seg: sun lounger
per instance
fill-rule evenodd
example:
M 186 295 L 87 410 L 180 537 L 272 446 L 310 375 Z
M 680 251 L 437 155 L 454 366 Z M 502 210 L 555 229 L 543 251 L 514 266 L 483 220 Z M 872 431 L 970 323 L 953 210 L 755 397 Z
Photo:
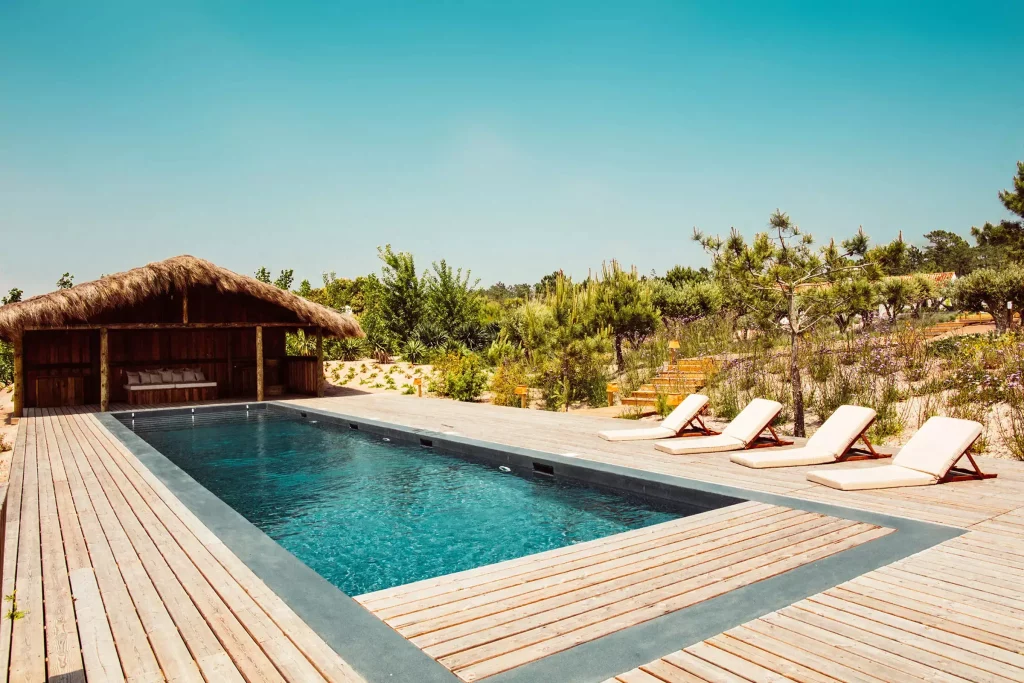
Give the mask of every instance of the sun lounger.
M 974 421 L 937 416 L 929 419 L 913 436 L 894 458 L 892 464 L 875 468 L 814 470 L 807 473 L 807 479 L 816 483 L 844 490 L 854 490 L 917 486 L 961 480 L 995 478 L 995 474 L 983 474 L 969 451 L 982 434 L 982 425 Z M 967 458 L 974 470 L 958 468 L 957 464 L 963 457 Z
M 608 430 L 599 432 L 598 436 L 609 441 L 619 441 L 665 439 L 683 435 L 683 431 L 690 427 L 700 431 L 689 432 L 710 435 L 714 433 L 705 426 L 699 415 L 706 410 L 709 398 L 700 394 L 690 394 L 657 426 L 649 428 L 643 428 Z
M 655 445 L 658 450 L 675 455 L 718 452 L 740 450 L 752 447 L 763 432 L 767 430 L 771 435 L 775 445 L 787 445 L 791 443 L 781 440 L 770 425 L 782 410 L 782 404 L 775 401 L 757 398 L 750 402 L 730 423 L 720 435 L 694 437 L 683 440 L 658 441 Z
M 865 435 L 877 415 L 873 409 L 857 406 L 845 405 L 839 407 L 811 437 L 803 447 L 783 450 L 737 453 L 731 457 L 732 462 L 753 468 L 766 468 L 813 465 L 860 459 L 886 457 L 876 453 Z M 861 439 L 867 448 L 866 453 L 854 451 L 852 446 Z

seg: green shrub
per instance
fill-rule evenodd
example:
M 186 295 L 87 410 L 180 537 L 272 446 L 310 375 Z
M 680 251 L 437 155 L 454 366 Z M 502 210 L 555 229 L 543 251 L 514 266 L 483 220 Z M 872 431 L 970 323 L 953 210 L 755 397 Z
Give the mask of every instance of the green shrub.
M 520 361 L 506 361 L 498 365 L 491 380 L 490 389 L 493 395 L 492 402 L 496 405 L 519 407 L 523 404 L 521 397 L 514 392 L 519 385 L 529 385 L 529 374 L 527 365 Z
M 429 351 L 427 346 L 417 339 L 411 339 L 403 346 L 403 359 L 413 365 L 421 363 L 427 358 Z
M 435 361 L 433 376 L 430 381 L 429 386 L 430 390 L 439 396 L 448 397 L 461 401 L 476 401 L 486 388 L 488 380 L 482 359 L 478 355 L 471 353 L 463 355 L 455 353 L 450 353 Z

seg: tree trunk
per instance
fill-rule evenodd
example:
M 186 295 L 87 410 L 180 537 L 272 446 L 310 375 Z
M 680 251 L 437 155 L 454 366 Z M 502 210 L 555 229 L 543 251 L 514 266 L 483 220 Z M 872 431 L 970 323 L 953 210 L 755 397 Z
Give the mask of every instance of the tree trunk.
M 804 400 L 803 398 L 801 377 L 798 363 L 799 337 L 795 332 L 791 332 L 791 356 L 790 367 L 792 390 L 794 417 L 794 435 L 798 437 L 805 437 L 805 432 Z
M 993 317 L 997 333 L 1001 334 L 1007 331 L 1008 325 L 1008 318 L 1007 313 L 1012 314 L 1010 311 L 1002 310 L 998 307 L 992 307 L 991 312 L 992 317 Z
M 790 369 L 794 416 L 794 435 L 798 437 L 805 437 L 805 428 L 804 405 L 801 379 L 798 362 L 799 344 L 799 336 L 797 330 L 797 316 L 795 297 L 791 294 L 790 300 L 789 323 L 791 338 L 791 350 Z
M 623 339 L 621 335 L 617 334 L 615 336 L 615 341 L 616 361 L 618 370 L 621 371 L 624 363 L 623 352 L 622 347 Z

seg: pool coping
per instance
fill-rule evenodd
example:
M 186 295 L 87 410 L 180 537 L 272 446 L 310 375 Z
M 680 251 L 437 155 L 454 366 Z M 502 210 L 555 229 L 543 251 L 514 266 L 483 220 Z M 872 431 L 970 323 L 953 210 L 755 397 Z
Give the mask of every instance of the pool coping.
M 892 528 L 896 532 L 697 604 L 602 637 L 487 678 L 494 683 L 522 683 L 545 680 L 585 683 L 603 680 L 710 637 L 965 533 L 964 529 L 636 469 L 470 438 L 455 433 L 416 428 L 274 401 L 100 413 L 96 417 L 115 436 L 252 571 L 369 683 L 392 681 L 452 682 L 462 680 L 306 565 L 195 480 L 120 421 L 119 417 L 140 412 L 148 415 L 231 411 L 241 407 L 292 412 L 406 443 L 426 445 L 439 452 L 507 466 L 522 474 L 533 475 L 535 462 L 553 468 L 557 476 L 569 477 L 590 485 L 664 500 L 717 507 L 723 502 L 757 501 Z

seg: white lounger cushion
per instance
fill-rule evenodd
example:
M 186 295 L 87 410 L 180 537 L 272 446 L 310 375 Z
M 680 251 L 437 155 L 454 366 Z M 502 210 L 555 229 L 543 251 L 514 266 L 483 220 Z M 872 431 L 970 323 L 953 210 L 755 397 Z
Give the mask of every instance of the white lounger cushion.
M 813 465 L 835 462 L 836 456 L 828 450 L 808 445 L 803 447 L 787 449 L 760 451 L 747 451 L 735 454 L 730 458 L 732 462 L 753 468 L 766 468 Z
M 662 421 L 661 426 L 670 430 L 676 435 L 681 431 L 707 406 L 709 399 L 707 396 L 699 394 L 690 394 Z
M 175 388 L 175 384 L 146 384 L 142 385 L 131 385 L 127 387 L 132 391 L 143 391 L 162 390 Z
M 176 388 L 183 389 L 217 387 L 217 382 L 187 382 L 185 383 L 177 383 L 173 386 Z
M 707 453 L 739 450 L 745 448 L 746 444 L 738 439 L 724 434 L 709 436 L 703 436 L 681 439 L 674 439 L 655 443 L 655 447 L 661 451 L 675 455 Z
M 887 465 L 877 467 L 854 469 L 839 469 L 813 470 L 807 474 L 807 480 L 842 490 L 857 490 L 928 485 L 936 483 L 936 479 L 928 474 L 896 465 Z
M 982 425 L 974 421 L 938 416 L 931 418 L 922 426 L 899 452 L 891 465 L 864 469 L 814 470 L 807 474 L 808 480 L 843 490 L 872 489 L 934 484 L 939 481 L 982 433 Z
M 870 424 L 877 414 L 873 409 L 856 406 L 845 405 L 839 407 L 810 438 L 804 447 L 798 448 L 757 453 L 743 453 L 732 456 L 731 461 L 751 468 L 763 468 L 812 465 L 832 462 L 841 457 Z
M 658 450 L 675 455 L 731 451 L 744 449 L 766 428 L 782 409 L 782 403 L 758 398 L 750 402 L 723 431 L 721 435 L 688 438 L 684 440 L 659 442 L 654 445 Z
M 744 447 L 755 440 L 781 411 L 783 407 L 780 402 L 759 398 L 755 398 L 737 415 L 723 431 L 722 435 L 727 435 L 743 442 Z
M 659 439 L 668 439 L 676 436 L 677 432 L 661 426 L 631 429 L 609 430 L 599 432 L 597 435 L 606 440 L 611 441 L 650 440 Z
M 807 441 L 806 446 L 819 448 L 832 454 L 836 458 L 842 456 L 854 442 L 868 427 L 876 417 L 876 411 L 867 407 L 844 405 L 838 408 Z
M 631 429 L 608 430 L 597 433 L 601 438 L 611 441 L 644 440 L 661 439 L 674 437 L 692 421 L 708 403 L 708 397 L 700 394 L 691 394 L 678 406 L 656 427 Z
M 930 475 L 938 482 L 982 433 L 982 425 L 974 421 L 940 416 L 935 416 L 928 419 L 900 451 L 893 460 L 892 464 L 925 473 Z

